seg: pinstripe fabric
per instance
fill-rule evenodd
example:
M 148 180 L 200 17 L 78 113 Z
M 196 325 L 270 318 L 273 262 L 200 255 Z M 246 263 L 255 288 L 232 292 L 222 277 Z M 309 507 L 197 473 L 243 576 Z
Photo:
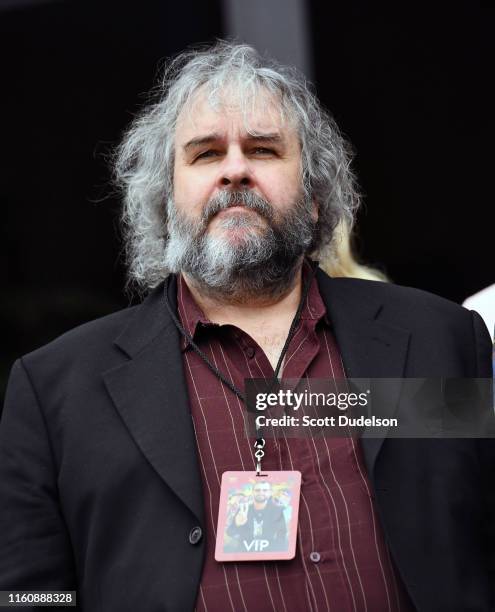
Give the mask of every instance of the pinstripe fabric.
M 370 487 L 358 443 L 350 439 L 317 438 L 268 439 L 263 466 L 265 470 L 300 470 L 303 480 L 300 507 L 296 559 L 289 561 L 267 562 L 219 563 L 213 560 L 221 476 L 225 470 L 253 470 L 252 442 L 243 433 L 243 406 L 239 399 L 217 378 L 183 340 L 183 355 L 202 476 L 206 513 L 207 555 L 197 602 L 197 611 L 271 611 L 394 612 L 411 610 L 410 604 L 392 563 L 374 508 Z M 244 378 L 273 376 L 273 370 L 266 356 L 253 339 L 235 326 L 210 324 L 194 301 L 183 280 L 178 281 L 178 310 L 182 323 L 213 362 L 235 385 L 242 389 Z M 301 321 L 289 347 L 283 370 L 284 378 L 325 378 L 340 378 L 344 376 L 343 364 L 326 316 L 325 308 L 314 280 L 301 316 Z M 310 558 L 311 552 L 319 552 L 320 560 L 314 563 Z

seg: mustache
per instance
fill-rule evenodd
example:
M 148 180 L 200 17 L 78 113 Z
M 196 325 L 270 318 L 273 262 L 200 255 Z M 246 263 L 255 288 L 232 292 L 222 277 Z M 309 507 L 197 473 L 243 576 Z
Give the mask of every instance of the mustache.
M 249 190 L 243 190 L 241 191 L 224 191 L 220 192 L 215 196 L 209 200 L 203 210 L 201 217 L 204 226 L 219 212 L 235 206 L 243 206 L 256 212 L 267 220 L 272 221 L 274 217 L 274 210 L 270 203 L 254 192 Z

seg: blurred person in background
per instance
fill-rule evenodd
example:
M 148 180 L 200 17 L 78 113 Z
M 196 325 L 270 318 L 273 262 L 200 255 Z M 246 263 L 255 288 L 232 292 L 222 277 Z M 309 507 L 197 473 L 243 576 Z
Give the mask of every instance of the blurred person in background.
M 493 339 L 495 340 L 495 284 L 484 289 L 469 297 L 464 301 L 463 306 L 471 310 L 478 312 L 482 317 Z
M 325 257 L 319 262 L 321 267 L 329 276 L 336 277 L 347 277 L 388 282 L 387 275 L 380 270 L 359 262 L 353 251 L 351 233 L 347 220 L 341 220 L 334 231 L 333 252 Z

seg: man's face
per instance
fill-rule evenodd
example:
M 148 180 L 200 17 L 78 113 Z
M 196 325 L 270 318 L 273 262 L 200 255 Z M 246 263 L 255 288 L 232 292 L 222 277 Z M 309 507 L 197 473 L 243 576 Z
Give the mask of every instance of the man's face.
M 314 204 L 304 195 L 301 177 L 301 149 L 295 129 L 281 120 L 279 108 L 273 98 L 261 92 L 248 117 L 224 96 L 221 106 L 213 108 L 200 92 L 190 106 L 178 116 L 175 142 L 174 191 L 172 200 L 168 202 L 168 238 L 164 261 L 169 270 L 183 272 L 205 290 L 225 299 L 241 301 L 249 298 L 280 294 L 291 286 L 298 263 L 311 246 L 315 237 L 317 216 Z
M 261 94 L 252 113 L 245 117 L 236 105 L 227 99 L 219 108 L 213 109 L 203 94 L 199 93 L 192 106 L 179 115 L 175 137 L 174 202 L 178 213 L 191 221 L 200 221 L 206 204 L 222 192 L 248 190 L 261 197 L 273 207 L 274 223 L 278 222 L 297 200 L 301 199 L 301 149 L 296 131 L 282 121 L 275 101 L 266 94 Z M 254 210 L 247 208 L 240 202 L 238 206 L 229 206 L 205 220 L 207 233 L 228 242 L 233 246 L 242 241 L 246 234 L 265 231 L 268 220 Z
M 266 503 L 271 495 L 271 485 L 268 483 L 261 483 L 254 486 L 253 491 L 254 501 L 258 504 L 262 504 Z

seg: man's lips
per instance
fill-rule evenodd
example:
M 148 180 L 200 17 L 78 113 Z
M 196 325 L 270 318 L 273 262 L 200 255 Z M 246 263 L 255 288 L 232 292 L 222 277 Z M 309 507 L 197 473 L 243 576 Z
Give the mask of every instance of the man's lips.
M 257 211 L 243 205 L 235 205 L 223 209 L 211 216 L 209 221 L 211 222 L 215 220 L 227 219 L 231 217 L 242 216 L 247 219 L 247 217 L 252 216 L 258 218 L 265 218 Z
M 255 213 L 256 211 L 252 209 L 242 205 L 235 205 L 221 210 L 216 214 L 220 215 L 224 214 L 228 214 L 231 212 L 251 212 Z

